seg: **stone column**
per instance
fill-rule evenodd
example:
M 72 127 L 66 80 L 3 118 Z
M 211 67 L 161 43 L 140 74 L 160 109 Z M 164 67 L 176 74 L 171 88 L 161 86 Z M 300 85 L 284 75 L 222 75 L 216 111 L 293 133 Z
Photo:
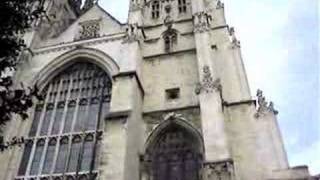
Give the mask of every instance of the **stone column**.
M 123 138 L 125 138 L 124 151 L 124 159 L 120 163 L 124 163 L 123 176 L 119 180 L 140 180 L 140 158 L 139 153 L 143 143 L 142 133 L 143 133 L 142 109 L 144 93 L 141 77 L 141 64 L 143 59 L 141 53 L 141 49 L 140 45 L 143 35 L 141 27 L 142 25 L 142 9 L 143 1 L 137 0 L 131 0 L 128 24 L 126 36 L 123 42 L 123 47 L 126 51 L 126 56 L 124 60 L 126 64 L 122 66 L 118 75 L 114 76 L 114 85 L 111 106 L 111 113 L 115 116 L 126 116 L 125 131 L 126 131 Z
M 194 32 L 196 47 L 198 65 L 200 82 L 197 89 L 197 93 L 199 94 L 201 113 L 202 128 L 205 147 L 205 160 L 208 162 L 215 162 L 230 159 L 230 154 L 228 148 L 227 139 L 225 131 L 224 115 L 222 110 L 221 87 L 219 78 L 216 73 L 215 68 L 215 56 L 214 58 L 211 51 L 210 40 L 209 27 L 210 19 L 209 15 L 205 12 L 205 8 L 203 0 L 199 0 L 197 1 L 192 1 L 192 8 L 194 19 Z

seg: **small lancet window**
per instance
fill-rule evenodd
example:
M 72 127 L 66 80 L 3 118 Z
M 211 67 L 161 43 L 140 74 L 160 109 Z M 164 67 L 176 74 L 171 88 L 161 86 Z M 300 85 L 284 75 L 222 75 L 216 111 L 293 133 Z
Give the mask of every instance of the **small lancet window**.
M 178 43 L 177 42 L 177 33 L 173 30 L 168 30 L 164 35 L 164 37 L 163 35 L 164 41 L 165 51 L 168 52 L 172 51 L 174 44 Z
M 152 18 L 155 19 L 159 18 L 160 16 L 160 4 L 158 0 L 157 0 L 153 2 L 152 5 Z
M 179 13 L 185 13 L 187 11 L 187 7 L 186 0 L 178 0 L 178 5 Z

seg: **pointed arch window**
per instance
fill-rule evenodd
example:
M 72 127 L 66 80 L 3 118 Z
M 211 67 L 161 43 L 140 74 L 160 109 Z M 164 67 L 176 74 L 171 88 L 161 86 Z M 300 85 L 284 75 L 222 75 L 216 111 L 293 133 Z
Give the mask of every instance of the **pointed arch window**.
M 171 124 L 158 134 L 158 137 L 155 138 L 153 143 L 147 148 L 144 160 L 146 167 L 148 173 L 149 179 L 160 180 L 200 180 L 200 172 L 202 161 L 202 155 L 200 142 L 190 133 L 185 129 L 176 124 Z
M 18 173 L 18 178 L 37 179 L 41 177 L 49 179 L 53 176 L 62 179 L 69 179 L 67 178 L 79 179 L 78 174 L 84 174 L 84 177 L 96 177 L 97 160 L 102 133 L 103 117 L 108 111 L 111 97 L 111 81 L 108 75 L 99 67 L 91 63 L 79 62 L 69 66 L 50 81 L 44 89 L 45 100 L 37 104 L 35 108 L 33 121 L 29 133 L 28 142 L 25 146 Z
M 165 52 L 169 52 L 173 50 L 175 44 L 177 44 L 177 33 L 174 29 L 170 29 L 166 31 L 163 36 L 164 42 L 164 47 Z
M 155 19 L 159 18 L 160 16 L 160 4 L 159 0 L 155 0 L 154 2 L 153 0 L 151 7 L 152 5 L 152 13 L 151 11 L 152 15 L 152 18 Z
M 183 13 L 187 12 L 187 7 L 186 0 L 178 0 L 178 5 L 179 13 Z

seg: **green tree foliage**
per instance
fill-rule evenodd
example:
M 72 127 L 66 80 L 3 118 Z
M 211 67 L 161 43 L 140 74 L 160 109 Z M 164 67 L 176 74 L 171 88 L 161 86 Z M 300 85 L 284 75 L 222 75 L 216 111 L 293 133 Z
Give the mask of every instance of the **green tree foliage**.
M 12 118 L 13 114 L 17 114 L 21 116 L 22 120 L 28 118 L 27 111 L 33 104 L 33 97 L 41 98 L 38 94 L 37 87 L 27 88 L 22 85 L 18 88 L 13 87 L 13 76 L 20 58 L 21 53 L 27 48 L 23 39 L 23 35 L 25 31 L 31 28 L 34 23 L 44 15 L 43 0 L 1 0 L 0 3 L 0 126 L 2 126 Z M 3 149 L 9 145 L 1 145 L 0 149 Z

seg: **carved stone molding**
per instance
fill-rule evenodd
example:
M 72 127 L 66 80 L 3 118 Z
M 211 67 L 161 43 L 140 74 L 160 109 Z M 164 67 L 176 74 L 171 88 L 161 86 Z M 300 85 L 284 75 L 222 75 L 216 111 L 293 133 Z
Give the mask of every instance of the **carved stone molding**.
M 215 162 L 205 163 L 204 166 L 204 171 L 205 179 L 208 180 L 233 180 L 234 178 L 234 166 L 232 161 L 231 160 L 227 160 L 225 161 Z
M 202 33 L 210 30 L 210 22 L 212 19 L 212 17 L 208 14 L 205 12 L 198 12 L 193 15 L 194 23 L 194 32 L 197 33 Z
M 235 30 L 232 26 L 229 30 L 229 32 L 231 39 L 232 46 L 233 50 L 235 48 L 240 48 L 241 46 L 240 42 L 237 38 L 235 34 Z
M 275 115 L 279 114 L 278 113 L 278 112 L 274 107 L 274 103 L 272 101 L 268 103 L 266 100 L 266 99 L 263 95 L 263 91 L 258 89 L 257 92 L 256 97 L 257 95 L 257 104 L 258 106 L 256 114 L 255 112 L 255 117 L 258 118 L 262 116 L 266 115 L 266 113 L 270 112 L 274 114 Z
M 222 89 L 221 80 L 219 79 L 213 80 L 212 74 L 211 74 L 209 66 L 205 65 L 203 68 L 203 75 L 202 82 L 197 85 L 196 90 L 196 94 L 200 94 L 201 92 L 210 93 L 214 92 L 215 91 L 221 91 Z
M 90 46 L 105 43 L 122 40 L 124 37 L 123 33 L 119 36 L 111 37 L 111 38 L 106 35 L 92 41 L 85 41 L 78 43 L 80 42 L 72 42 L 64 43 L 60 46 L 53 46 L 53 48 L 49 47 L 45 47 L 37 49 L 33 49 L 35 57 L 37 55 L 41 55 L 49 53 L 57 52 L 61 51 L 65 51 L 74 49 L 80 46 Z
M 164 121 L 168 120 L 181 119 L 186 121 L 186 120 L 182 114 L 180 114 L 173 112 L 169 112 L 171 113 L 168 113 L 164 115 L 163 114 L 163 119 Z

